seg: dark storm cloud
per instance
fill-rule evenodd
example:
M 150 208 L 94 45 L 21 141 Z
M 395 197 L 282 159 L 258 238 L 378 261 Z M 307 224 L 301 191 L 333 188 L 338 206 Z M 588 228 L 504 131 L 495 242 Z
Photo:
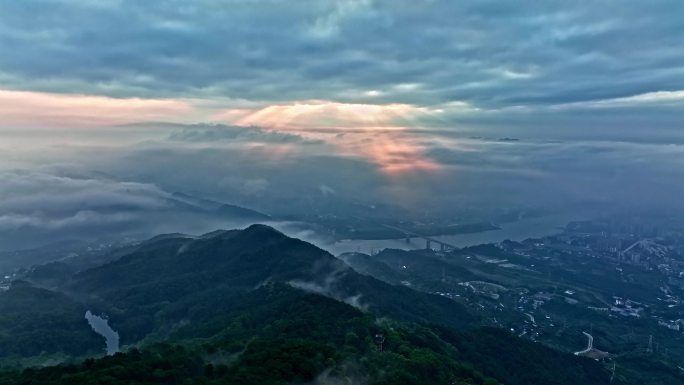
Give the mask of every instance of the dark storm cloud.
M 19 2 L 3 2 L 0 6 L 0 84 L 4 87 L 60 92 L 174 98 L 191 96 L 204 98 L 235 97 L 263 101 L 310 99 L 330 99 L 343 101 L 400 102 L 421 105 L 439 105 L 456 99 L 484 109 L 518 106 L 552 105 L 627 97 L 657 91 L 684 90 L 684 32 L 679 15 L 684 14 L 684 3 L 677 1 L 629 2 L 601 1 L 561 2 L 441 1 L 376 1 L 366 0 L 294 2 L 290 1 L 131 1 L 121 0 L 68 2 L 28 0 Z

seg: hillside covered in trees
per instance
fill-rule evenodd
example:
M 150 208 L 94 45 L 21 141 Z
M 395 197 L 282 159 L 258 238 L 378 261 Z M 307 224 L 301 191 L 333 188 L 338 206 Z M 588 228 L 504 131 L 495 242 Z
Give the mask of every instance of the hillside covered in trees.
M 389 284 L 358 273 L 338 259 L 308 243 L 288 237 L 266 226 L 256 225 L 243 230 L 214 232 L 198 238 L 179 236 L 160 237 L 141 244 L 137 249 L 117 260 L 76 273 L 53 290 L 38 289 L 25 282 L 0 295 L 3 314 L 19 314 L 10 322 L 1 323 L 3 336 L 17 332 L 9 325 L 35 320 L 31 325 L 34 341 L 47 341 L 36 350 L 3 350 L 1 384 L 287 384 L 291 383 L 448 384 L 495 384 L 520 385 L 609 384 L 610 372 L 595 361 L 570 355 L 516 337 L 503 330 L 478 327 L 477 317 L 460 305 L 448 299 Z M 88 338 L 98 339 L 86 326 L 82 316 L 86 308 L 109 316 L 109 324 L 119 333 L 124 345 L 121 353 L 98 359 Z M 67 357 L 58 366 L 22 368 L 16 365 L 18 356 L 34 359 L 42 355 Z M 72 335 L 53 334 L 60 322 L 84 326 Z M 26 301 L 20 312 L 10 307 L 18 301 Z

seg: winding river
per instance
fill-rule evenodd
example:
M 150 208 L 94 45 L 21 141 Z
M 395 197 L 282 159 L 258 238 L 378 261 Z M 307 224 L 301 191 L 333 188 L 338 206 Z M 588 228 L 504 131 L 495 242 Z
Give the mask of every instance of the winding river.
M 524 219 L 516 222 L 502 224 L 501 229 L 474 233 L 439 236 L 432 236 L 432 238 L 460 247 L 465 247 L 488 243 L 496 243 L 505 240 L 521 241 L 530 238 L 540 237 L 561 232 L 563 227 L 570 221 L 584 218 L 581 214 L 571 215 L 552 215 L 541 217 Z M 357 251 L 365 253 L 369 253 L 387 248 L 393 248 L 407 250 L 418 249 L 426 247 L 425 239 L 411 238 L 408 243 L 403 239 L 377 240 L 343 240 L 324 247 L 332 253 L 336 255 L 346 252 L 352 252 Z

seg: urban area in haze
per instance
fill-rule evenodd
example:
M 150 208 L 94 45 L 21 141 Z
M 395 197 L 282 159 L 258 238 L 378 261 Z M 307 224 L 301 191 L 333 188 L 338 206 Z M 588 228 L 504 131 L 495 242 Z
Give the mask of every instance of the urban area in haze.
M 637 1 L 369 0 L 23 0 L 0 2 L 0 385 L 146 384 L 373 385 L 388 384 L 567 385 L 571 384 L 684 385 L 684 3 L 676 0 Z

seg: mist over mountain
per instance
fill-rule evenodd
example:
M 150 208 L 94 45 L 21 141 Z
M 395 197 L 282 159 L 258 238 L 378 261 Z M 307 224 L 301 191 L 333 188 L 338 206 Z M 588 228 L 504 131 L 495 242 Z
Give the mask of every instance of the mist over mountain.
M 206 367 L 195 374 L 235 381 L 245 375 L 252 381 L 310 380 L 317 376 L 354 377 L 388 381 L 392 378 L 421 383 L 427 378 L 409 376 L 410 361 L 390 369 L 370 349 L 378 340 L 388 338 L 384 349 L 397 350 L 398 358 L 414 349 L 437 360 L 422 367 L 427 377 L 472 379 L 478 383 L 494 382 L 460 361 L 467 360 L 493 376 L 506 376 L 506 371 L 514 371 L 521 381 L 549 381 L 560 384 L 577 375 L 603 384 L 608 378 L 598 365 L 521 341 L 495 330 L 475 329 L 478 317 L 461 305 L 442 297 L 388 284 L 366 275 L 359 274 L 342 261 L 308 243 L 288 237 L 269 226 L 253 225 L 243 230 L 216 231 L 197 238 L 171 234 L 154 238 L 142 243 L 119 258 L 96 267 L 79 270 L 75 261 L 72 275 L 60 275 L 61 283 L 49 290 L 39 288 L 45 281 L 45 276 L 28 276 L 32 283 L 15 281 L 9 290 L 0 293 L 0 308 L 8 322 L 0 325 L 2 331 L 9 334 L 0 358 L 47 356 L 58 362 L 64 354 L 79 356 L 92 353 L 104 344 L 87 325 L 83 316 L 85 309 L 107 315 L 106 321 L 118 334 L 129 353 L 116 355 L 122 370 L 114 377 L 128 381 L 144 380 L 125 362 L 141 353 L 132 346 L 148 347 L 146 351 L 173 361 L 167 348 L 155 344 L 162 340 L 193 347 L 192 341 L 206 341 L 201 345 L 174 353 L 179 360 L 197 360 L 199 356 L 245 349 L 238 362 L 223 367 L 223 374 L 208 373 Z M 524 375 L 514 362 L 491 364 L 470 354 L 492 354 L 498 343 L 508 339 L 510 344 L 538 356 L 539 365 L 555 366 L 555 371 Z M 316 349 L 316 358 L 300 357 L 301 362 L 291 361 L 292 371 L 256 372 L 250 361 L 269 349 L 298 358 L 300 349 Z M 84 368 L 61 366 L 46 383 L 65 380 L 64 374 L 81 372 L 84 378 L 97 378 L 101 375 Z M 34 337 L 44 342 L 29 349 L 25 342 Z M 31 335 L 17 326 L 31 319 Z M 7 373 L 4 381 L 23 381 Z M 473 346 L 472 339 L 493 339 Z M 112 364 L 106 359 L 99 364 L 104 368 Z M 371 361 L 357 361 L 361 354 Z M 56 327 L 61 333 L 54 334 L 51 327 Z M 161 380 L 166 374 L 149 381 Z M 159 365 L 154 361 L 143 365 Z
M 86 173 L 82 175 L 64 175 L 58 176 L 41 173 L 19 172 L 4 173 L 3 204 L 5 212 L 0 230 L 0 250 L 26 249 L 60 241 L 91 241 L 129 236 L 146 237 L 160 232 L 177 231 L 193 231 L 221 224 L 231 223 L 235 225 L 249 223 L 256 220 L 268 220 L 269 216 L 254 210 L 225 203 L 212 201 L 178 192 L 170 193 L 148 184 L 115 181 L 111 177 L 104 178 L 96 173 Z
M 502 0 L 426 1 L 394 0 L 164 0 L 26 0 L 0 2 L 0 385 L 153 384 L 378 385 L 382 384 L 559 385 L 577 384 L 666 385 L 684 383 L 684 34 L 682 1 L 507 2 Z
M 350 223 L 371 219 L 392 223 L 418 220 L 439 223 L 501 222 L 500 217 L 525 211 L 541 211 L 548 214 L 569 213 L 581 217 L 621 214 L 638 215 L 645 213 L 676 215 L 681 211 L 680 193 L 681 145 L 672 144 L 582 141 L 578 142 L 554 142 L 533 140 L 507 141 L 445 137 L 452 143 L 445 149 L 441 140 L 427 147 L 426 154 L 442 165 L 440 172 L 388 177 L 363 158 L 332 155 L 329 144 L 313 144 L 258 142 L 246 147 L 242 140 L 195 142 L 137 142 L 146 129 L 133 129 L 126 144 L 81 145 L 76 153 L 69 145 L 57 145 L 40 152 L 39 162 L 51 162 L 52 166 L 29 164 L 1 171 L 3 202 L 0 206 L 0 233 L 3 249 L 26 248 L 59 240 L 81 239 L 94 240 L 110 232 L 152 235 L 161 232 L 182 232 L 198 234 L 219 227 L 239 226 L 264 217 L 228 209 L 207 209 L 205 200 L 241 207 L 270 215 L 275 220 L 301 221 L 322 224 L 327 228 L 319 236 L 328 236 L 332 228 L 339 230 Z M 35 152 L 17 154 L 3 150 L 3 168 L 17 158 L 32 159 Z M 176 191 L 196 197 L 189 201 L 173 196 Z

